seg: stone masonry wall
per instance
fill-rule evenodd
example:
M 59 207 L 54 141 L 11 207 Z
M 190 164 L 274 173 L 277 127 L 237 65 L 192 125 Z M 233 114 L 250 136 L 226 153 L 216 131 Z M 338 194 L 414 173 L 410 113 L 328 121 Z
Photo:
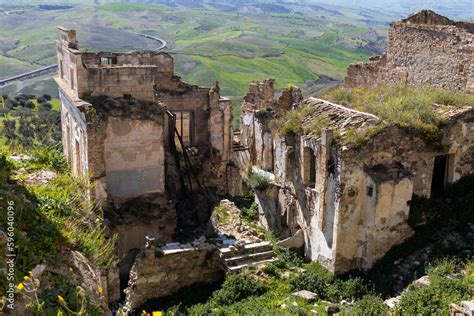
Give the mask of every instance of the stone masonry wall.
M 153 100 L 155 95 L 154 91 L 154 87 L 157 82 L 161 82 L 172 81 L 173 75 L 173 60 L 171 56 L 165 53 L 149 52 L 134 52 L 132 53 L 119 54 L 105 53 L 85 53 L 80 55 L 81 63 L 77 63 L 77 72 L 79 80 L 78 87 L 78 96 L 88 93 L 92 95 L 107 95 L 113 97 L 121 97 L 125 94 L 129 94 L 136 98 L 144 100 Z M 111 56 L 116 59 L 117 63 L 110 65 L 100 65 L 100 58 L 106 56 Z
M 204 243 L 197 245 L 189 245 L 173 249 L 164 250 L 151 246 L 140 253 L 137 258 L 131 272 L 131 276 L 128 287 L 125 291 L 126 295 L 126 303 L 130 308 L 135 309 L 151 299 L 162 298 L 176 293 L 179 289 L 184 288 L 196 283 L 211 283 L 219 281 L 224 278 L 224 273 L 221 269 L 221 263 L 218 254 L 218 250 L 216 246 Z
M 447 127 L 444 128 L 443 143 L 445 145 L 446 149 L 445 153 L 449 154 L 447 179 L 449 183 L 457 181 L 462 177 L 472 173 L 474 169 L 474 110 L 471 109 L 460 115 L 454 117 Z
M 474 93 L 473 67 L 474 53 L 473 41 L 474 37 L 473 24 L 465 22 L 454 22 L 431 11 L 421 11 L 420 13 L 399 22 L 391 23 L 388 35 L 388 44 L 386 56 L 377 57 L 368 62 L 351 64 L 348 68 L 345 84 L 352 87 L 367 84 L 397 84 L 421 87 L 427 85 L 433 86 L 459 92 Z

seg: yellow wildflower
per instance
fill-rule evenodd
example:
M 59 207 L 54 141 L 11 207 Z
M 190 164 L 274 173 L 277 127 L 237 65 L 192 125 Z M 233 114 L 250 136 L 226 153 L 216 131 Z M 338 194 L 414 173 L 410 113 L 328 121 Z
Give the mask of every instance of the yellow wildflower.
M 144 310 L 142 310 L 142 315 L 146 315 L 145 316 L 147 315 L 147 312 Z
M 57 296 L 59 302 L 62 303 L 64 303 L 65 299 L 64 301 L 64 298 L 60 295 Z
M 24 280 L 27 282 L 31 281 L 29 280 L 31 279 L 27 276 L 24 276 Z
M 72 272 L 73 272 L 73 270 L 70 266 L 69 268 L 69 271 Z
M 33 275 L 32 271 L 29 271 L 28 273 L 31 278 Z
M 20 283 L 17 285 L 17 289 L 20 291 L 21 291 L 25 288 L 24 287 L 23 283 Z
M 98 290 L 99 295 L 102 295 L 103 293 L 103 288 L 101 287 L 99 287 Z
M 162 311 L 153 311 L 152 314 L 152 316 L 162 316 L 163 315 Z

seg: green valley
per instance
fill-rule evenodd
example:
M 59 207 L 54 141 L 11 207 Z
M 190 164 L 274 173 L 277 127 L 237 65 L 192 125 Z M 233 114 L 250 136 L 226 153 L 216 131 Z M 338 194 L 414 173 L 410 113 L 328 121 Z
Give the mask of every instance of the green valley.
M 298 85 L 311 94 L 327 84 L 327 80 L 318 81 L 321 75 L 342 81 L 346 66 L 354 61 L 367 59 L 371 54 L 380 52 L 384 49 L 386 28 L 393 15 L 379 14 L 370 20 L 364 16 L 365 9 L 351 9 L 329 6 L 321 7 L 312 5 L 288 3 L 280 6 L 244 6 L 240 9 L 209 2 L 196 7 L 172 4 L 114 3 L 94 4 L 90 1 L 71 1 L 71 5 L 60 7 L 50 6 L 46 9 L 40 6 L 28 5 L 10 5 L 0 2 L 0 40 L 0 78 L 5 78 L 55 63 L 54 41 L 56 37 L 55 27 L 59 25 L 78 30 L 80 46 L 98 50 L 127 51 L 134 50 L 152 50 L 157 43 L 130 32 L 140 32 L 164 39 L 169 46 L 164 50 L 174 55 L 177 73 L 190 83 L 207 86 L 218 80 L 224 95 L 239 96 L 244 94 L 250 81 L 272 77 L 277 79 L 278 89 L 291 84 Z M 37 78 L 29 83 L 21 82 L 0 88 L 3 93 L 30 93 L 41 92 L 56 95 L 57 91 L 50 79 L 45 82 Z

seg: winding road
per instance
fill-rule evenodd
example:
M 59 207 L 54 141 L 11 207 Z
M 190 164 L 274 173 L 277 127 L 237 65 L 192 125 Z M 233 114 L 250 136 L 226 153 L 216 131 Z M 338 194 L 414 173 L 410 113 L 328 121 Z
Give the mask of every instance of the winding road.
M 14 76 L 2 79 L 0 79 L 0 87 L 5 86 L 14 82 L 17 81 L 31 78 L 35 78 L 46 74 L 53 71 L 56 71 L 58 64 L 54 64 L 52 65 L 46 66 L 38 69 L 21 74 Z M 129 33 L 137 35 L 160 42 L 160 46 L 153 51 L 159 51 L 165 48 L 167 44 L 165 40 L 146 34 L 134 32 L 129 32 Z

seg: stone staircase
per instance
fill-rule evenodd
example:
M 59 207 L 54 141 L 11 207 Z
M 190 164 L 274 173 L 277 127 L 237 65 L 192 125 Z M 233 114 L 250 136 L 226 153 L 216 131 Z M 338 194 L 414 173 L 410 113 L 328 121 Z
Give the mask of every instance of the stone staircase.
M 226 248 L 220 248 L 220 255 L 225 269 L 227 273 L 236 273 L 246 267 L 250 265 L 272 262 L 276 260 L 276 256 L 273 251 L 271 243 L 264 241 L 265 242 L 253 243 L 247 244 L 240 247 L 231 246 Z

